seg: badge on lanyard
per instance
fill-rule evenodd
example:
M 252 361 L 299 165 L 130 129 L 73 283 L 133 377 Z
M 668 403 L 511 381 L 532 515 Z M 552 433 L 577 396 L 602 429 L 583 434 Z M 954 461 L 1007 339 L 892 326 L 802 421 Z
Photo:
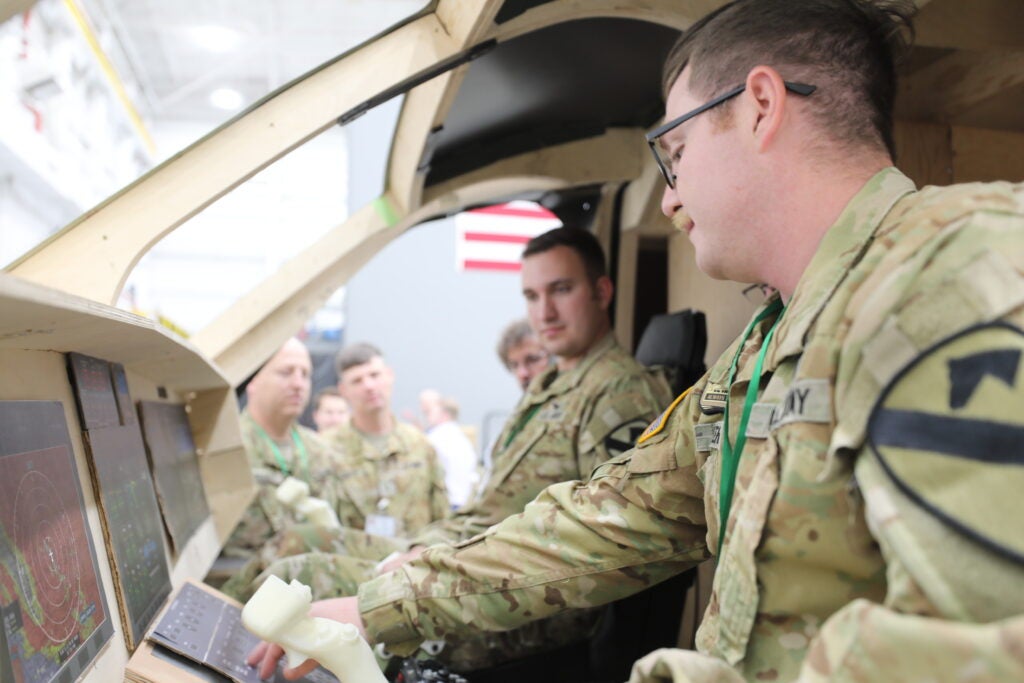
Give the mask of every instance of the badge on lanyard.
M 393 517 L 389 515 L 379 514 L 371 514 L 366 516 L 365 531 L 370 534 L 387 537 L 395 537 L 397 534 L 397 520 Z
M 389 480 L 384 480 L 381 484 L 379 489 L 382 497 L 378 500 L 377 507 L 379 512 L 367 515 L 364 530 L 370 534 L 387 537 L 395 537 L 397 533 L 397 521 L 393 516 L 386 514 L 390 501 L 389 496 L 395 494 L 395 483 Z

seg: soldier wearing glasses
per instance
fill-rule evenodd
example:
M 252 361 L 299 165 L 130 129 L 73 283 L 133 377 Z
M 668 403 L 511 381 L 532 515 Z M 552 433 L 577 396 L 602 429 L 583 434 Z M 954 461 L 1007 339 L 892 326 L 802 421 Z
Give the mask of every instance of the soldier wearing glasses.
M 569 607 L 600 604 L 646 587 L 713 555 L 718 561 L 712 596 L 693 651 L 661 650 L 635 665 L 632 681 L 732 681 L 1024 680 L 1024 536 L 1020 529 L 1024 434 L 1024 187 L 1003 182 L 919 189 L 893 166 L 892 117 L 896 60 L 909 25 L 910 4 L 856 0 L 737 0 L 696 23 L 676 44 L 665 67 L 666 124 L 648 135 L 667 181 L 662 209 L 694 244 L 698 266 L 712 277 L 769 284 L 777 292 L 703 378 L 650 427 L 635 449 L 597 469 L 588 483 L 550 486 L 528 509 L 460 547 L 430 551 L 401 570 L 363 585 L 358 598 L 319 603 L 320 613 L 361 625 L 371 640 L 388 642 L 392 650 L 454 630 L 507 627 Z M 257 651 L 267 666 L 278 650 Z

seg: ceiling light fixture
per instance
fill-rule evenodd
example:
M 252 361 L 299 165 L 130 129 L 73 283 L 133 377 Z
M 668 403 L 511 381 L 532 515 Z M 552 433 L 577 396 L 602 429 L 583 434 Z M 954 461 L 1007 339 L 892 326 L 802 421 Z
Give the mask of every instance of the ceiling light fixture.
M 243 103 L 243 96 L 239 91 L 232 88 L 218 88 L 210 93 L 209 97 L 209 101 L 211 105 L 221 110 L 232 111 L 239 109 Z

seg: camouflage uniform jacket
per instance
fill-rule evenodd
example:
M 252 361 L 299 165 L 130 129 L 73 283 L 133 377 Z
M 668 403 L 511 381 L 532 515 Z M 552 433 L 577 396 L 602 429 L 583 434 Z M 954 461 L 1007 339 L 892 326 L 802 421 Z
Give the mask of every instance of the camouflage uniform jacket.
M 338 476 L 339 484 L 345 494 L 338 507 L 339 521 L 343 527 L 363 530 L 372 515 L 394 519 L 393 536 L 408 536 L 430 523 L 443 518 L 449 510 L 443 470 L 433 448 L 422 432 L 413 426 L 396 420 L 394 429 L 390 435 L 383 450 L 379 450 L 349 423 L 327 432 L 323 437 L 341 452 L 342 465 Z
M 612 601 L 687 568 L 711 552 L 719 556 L 712 597 L 698 636 L 698 652 L 665 650 L 643 659 L 634 670 L 634 681 L 727 681 L 1024 680 L 1024 534 L 1020 534 L 1024 409 L 1024 187 L 998 183 L 915 190 L 896 169 L 885 169 L 868 181 L 828 231 L 797 287 L 764 357 L 757 403 L 751 411 L 723 546 L 718 548 L 722 423 L 728 394 L 730 443 L 735 443 L 747 390 L 764 336 L 775 321 L 770 315 L 725 353 L 700 382 L 651 425 L 636 449 L 600 467 L 587 484 L 552 485 L 519 515 L 460 545 L 429 550 L 417 561 L 360 587 L 359 603 L 370 637 L 400 651 L 414 642 L 462 630 L 504 628 L 563 609 Z M 730 385 L 729 368 L 739 348 L 738 368 Z
M 614 341 L 611 333 L 595 345 L 572 371 L 561 373 L 554 366 L 536 379 L 515 409 L 493 448 L 491 474 L 473 499 L 447 519 L 430 525 L 411 542 L 416 545 L 461 541 L 480 533 L 509 516 L 518 513 L 548 485 L 564 481 L 586 479 L 597 465 L 629 449 L 647 424 L 671 399 L 667 386 L 660 376 L 642 367 Z
M 293 425 L 308 458 L 308 468 L 303 467 L 300 456 L 289 438 L 288 446 L 280 451 L 288 470 L 284 472 L 273 451 L 269 438 L 246 410 L 240 416 L 242 439 L 257 486 L 256 496 L 233 531 L 224 548 L 224 555 L 234 557 L 251 557 L 273 536 L 285 527 L 298 521 L 293 512 L 286 509 L 275 497 L 276 488 L 289 474 L 309 483 L 311 496 L 324 499 L 334 508 L 338 508 L 338 495 L 335 480 L 340 463 L 340 456 L 316 433 L 298 424 Z

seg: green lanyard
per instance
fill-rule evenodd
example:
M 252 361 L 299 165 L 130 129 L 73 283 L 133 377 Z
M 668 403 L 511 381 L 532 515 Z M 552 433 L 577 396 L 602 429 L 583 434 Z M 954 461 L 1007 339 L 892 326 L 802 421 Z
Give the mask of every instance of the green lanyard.
M 724 539 L 740 459 L 745 445 L 747 424 L 759 391 L 761 374 L 765 356 L 774 332 L 782 318 L 785 310 L 780 299 L 776 299 L 749 324 L 745 331 L 729 370 L 727 386 L 727 395 L 723 428 L 721 454 L 720 498 L 719 503 L 720 523 L 718 547 L 718 555 L 722 555 Z M 775 313 L 780 314 L 763 340 L 748 387 L 735 445 L 731 446 L 729 442 L 729 398 L 739 359 L 747 340 L 757 324 Z
M 513 440 L 522 430 L 539 409 L 542 404 L 538 404 L 531 407 L 531 408 L 525 415 L 513 428 L 510 432 L 504 444 L 503 448 L 507 448 Z
M 310 476 L 308 465 L 308 458 L 306 450 L 299 436 L 297 429 L 293 426 L 291 429 L 291 436 L 303 470 L 308 483 Z M 269 444 L 273 454 L 281 470 L 286 476 L 290 475 L 289 468 L 277 444 L 265 431 L 261 426 L 256 425 L 259 432 Z

